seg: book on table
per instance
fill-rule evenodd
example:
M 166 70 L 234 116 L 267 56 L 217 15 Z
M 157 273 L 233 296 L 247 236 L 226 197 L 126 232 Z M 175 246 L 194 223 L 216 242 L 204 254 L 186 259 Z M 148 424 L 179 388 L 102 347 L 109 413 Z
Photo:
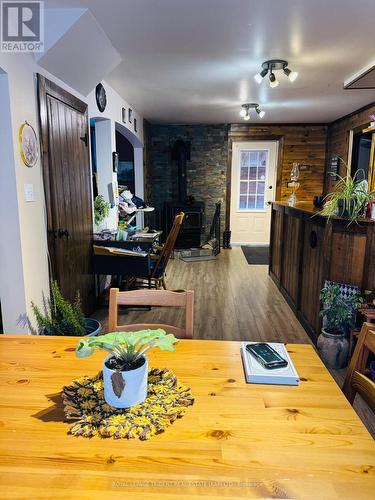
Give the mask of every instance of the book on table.
M 285 345 L 282 343 L 266 343 L 271 347 L 283 358 L 289 363 L 286 367 L 274 369 L 268 369 L 262 366 L 250 353 L 245 347 L 249 344 L 255 344 L 258 342 L 241 342 L 241 353 L 243 364 L 246 381 L 247 383 L 258 384 L 289 385 L 299 385 L 299 377 L 287 350 Z

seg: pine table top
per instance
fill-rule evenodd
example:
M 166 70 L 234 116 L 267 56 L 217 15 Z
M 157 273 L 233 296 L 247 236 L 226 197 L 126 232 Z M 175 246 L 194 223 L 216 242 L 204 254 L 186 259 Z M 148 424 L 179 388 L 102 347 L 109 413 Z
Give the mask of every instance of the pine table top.
M 69 434 L 59 394 L 62 386 L 83 375 L 93 375 L 100 370 L 104 354 L 99 352 L 87 359 L 76 359 L 74 351 L 78 338 L 0 335 L 0 489 L 2 498 L 70 498 L 88 499 L 136 498 L 168 500 L 258 498 L 365 499 L 375 498 L 375 443 L 310 344 L 288 344 L 288 350 L 301 379 L 299 387 L 251 385 L 245 383 L 238 341 L 181 340 L 174 353 L 155 351 L 149 354 L 150 367 L 170 368 L 183 384 L 191 387 L 195 402 L 182 419 L 178 420 L 163 433 L 153 437 L 148 441 L 74 437 Z

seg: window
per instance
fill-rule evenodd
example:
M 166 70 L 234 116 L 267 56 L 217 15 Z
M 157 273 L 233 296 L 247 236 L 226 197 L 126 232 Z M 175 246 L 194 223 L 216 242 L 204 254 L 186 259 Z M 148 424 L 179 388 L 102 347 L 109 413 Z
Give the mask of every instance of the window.
M 240 176 L 239 199 L 238 206 L 239 210 L 265 210 L 265 186 L 267 174 L 269 150 L 240 150 Z

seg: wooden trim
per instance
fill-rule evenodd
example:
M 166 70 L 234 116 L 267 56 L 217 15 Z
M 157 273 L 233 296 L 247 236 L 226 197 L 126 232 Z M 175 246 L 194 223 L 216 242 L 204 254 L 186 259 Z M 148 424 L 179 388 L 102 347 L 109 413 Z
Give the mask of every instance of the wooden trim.
M 331 126 L 341 121 L 342 120 L 350 118 L 350 117 L 365 111 L 369 108 L 375 105 L 375 101 L 373 101 L 368 104 L 354 111 L 340 117 L 329 123 L 327 124 L 330 126 Z M 350 89 L 353 90 L 355 89 Z
M 231 191 L 232 169 L 232 157 L 233 145 L 233 141 L 228 135 L 228 142 L 227 165 L 226 189 L 226 195 L 225 218 L 225 229 L 230 231 L 230 226 L 231 204 Z

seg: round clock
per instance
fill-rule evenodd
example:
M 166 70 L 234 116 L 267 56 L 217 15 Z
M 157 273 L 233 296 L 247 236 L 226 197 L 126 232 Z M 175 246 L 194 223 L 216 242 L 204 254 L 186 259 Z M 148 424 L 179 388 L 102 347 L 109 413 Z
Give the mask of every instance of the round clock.
M 107 102 L 106 92 L 102 84 L 100 82 L 96 87 L 96 101 L 99 111 L 102 112 L 105 110 Z

